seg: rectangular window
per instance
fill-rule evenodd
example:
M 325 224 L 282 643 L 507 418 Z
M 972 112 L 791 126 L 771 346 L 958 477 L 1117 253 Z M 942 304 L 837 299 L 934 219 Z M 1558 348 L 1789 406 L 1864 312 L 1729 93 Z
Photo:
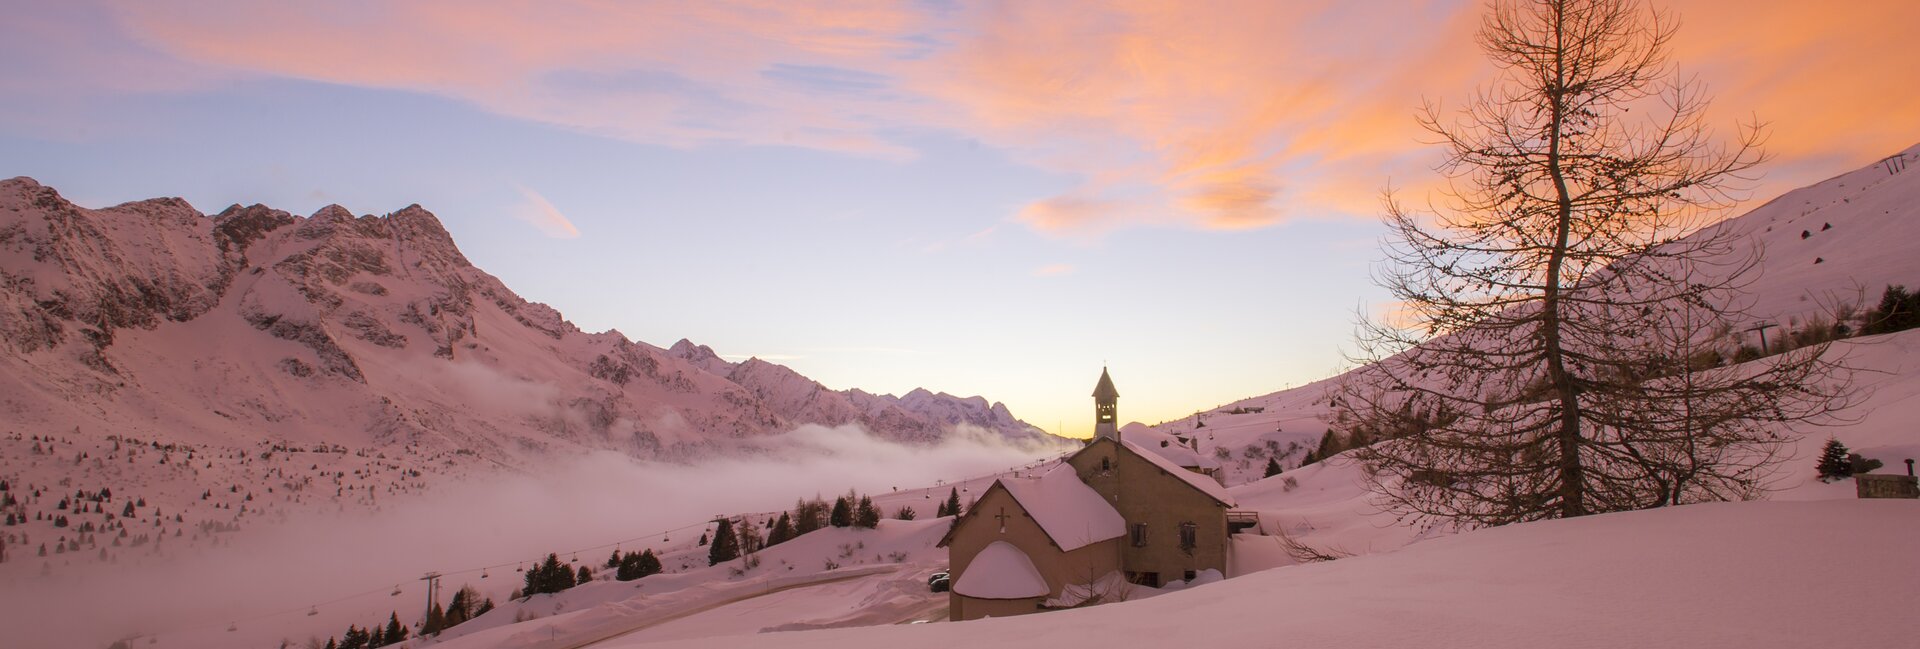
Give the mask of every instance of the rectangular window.
M 1179 546 L 1181 550 L 1191 554 L 1197 545 L 1197 524 L 1190 522 L 1184 522 L 1179 525 Z
M 1131 535 L 1131 542 L 1134 547 L 1145 547 L 1147 544 L 1147 525 L 1144 523 L 1137 523 L 1132 526 Z

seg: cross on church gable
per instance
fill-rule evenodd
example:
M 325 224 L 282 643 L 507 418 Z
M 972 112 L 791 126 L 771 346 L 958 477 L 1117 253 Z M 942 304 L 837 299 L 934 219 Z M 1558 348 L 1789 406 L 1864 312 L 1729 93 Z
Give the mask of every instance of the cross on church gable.
M 994 518 L 999 519 L 1000 525 L 1000 533 L 1006 533 L 1006 520 L 1010 517 L 1005 512 L 1004 507 L 1000 507 L 998 514 L 994 515 Z

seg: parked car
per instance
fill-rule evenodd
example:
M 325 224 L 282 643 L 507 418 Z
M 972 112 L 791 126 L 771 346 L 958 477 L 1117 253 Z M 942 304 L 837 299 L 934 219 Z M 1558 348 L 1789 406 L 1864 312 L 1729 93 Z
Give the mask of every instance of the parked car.
M 928 582 L 929 587 L 932 592 L 947 592 L 950 588 L 950 574 L 946 571 L 942 571 L 933 574 L 929 577 Z

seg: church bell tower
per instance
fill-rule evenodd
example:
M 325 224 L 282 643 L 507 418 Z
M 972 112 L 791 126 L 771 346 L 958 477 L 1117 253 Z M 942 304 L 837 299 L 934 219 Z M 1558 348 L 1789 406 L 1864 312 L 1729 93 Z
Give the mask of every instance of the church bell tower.
M 1109 438 L 1120 442 L 1120 435 L 1117 421 L 1116 404 L 1119 396 L 1105 367 L 1092 395 L 1096 403 L 1096 425 L 1094 431 L 1094 438 Z

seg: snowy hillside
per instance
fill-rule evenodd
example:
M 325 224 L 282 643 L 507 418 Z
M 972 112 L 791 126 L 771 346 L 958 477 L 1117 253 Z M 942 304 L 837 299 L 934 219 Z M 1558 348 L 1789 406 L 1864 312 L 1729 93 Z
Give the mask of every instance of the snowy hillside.
M 1876 163 L 1788 193 L 1714 227 L 1734 229 L 1752 235 L 1764 254 L 1759 274 L 1747 288 L 1752 325 L 1775 323 L 1774 337 L 1799 329 L 1812 318 L 1831 320 L 1832 312 L 1842 307 L 1871 308 L 1888 285 L 1920 286 L 1920 254 L 1914 253 L 1920 238 L 1920 171 L 1889 172 L 1887 165 Z M 1328 429 L 1326 396 L 1338 377 L 1282 391 L 1243 399 L 1151 427 L 1160 435 L 1198 438 L 1200 453 L 1221 461 L 1226 484 L 1236 485 L 1261 479 L 1268 458 L 1277 458 L 1285 469 L 1294 469 Z M 1920 159 L 1920 144 L 1900 153 L 1910 160 Z
M 1077 610 L 929 627 L 893 626 L 726 638 L 726 646 L 854 649 L 872 647 L 1044 647 L 1058 649 L 1174 644 L 1199 647 L 1259 647 L 1263 646 L 1524 648 L 1553 647 L 1723 647 L 1729 649 L 1796 648 L 1831 644 L 1836 633 L 1861 646 L 1910 646 L 1920 627 L 1910 605 L 1920 599 L 1920 561 L 1910 549 L 1910 540 L 1920 533 L 1920 504 L 1908 501 L 1839 501 L 1833 502 L 1708 504 L 1509 526 L 1440 539 L 1388 554 L 1271 570 L 1184 592 Z M 624 639 L 592 646 L 614 648 L 716 646 L 712 639 L 657 644 Z M 536 647 L 531 633 L 519 642 L 493 642 L 494 647 Z

